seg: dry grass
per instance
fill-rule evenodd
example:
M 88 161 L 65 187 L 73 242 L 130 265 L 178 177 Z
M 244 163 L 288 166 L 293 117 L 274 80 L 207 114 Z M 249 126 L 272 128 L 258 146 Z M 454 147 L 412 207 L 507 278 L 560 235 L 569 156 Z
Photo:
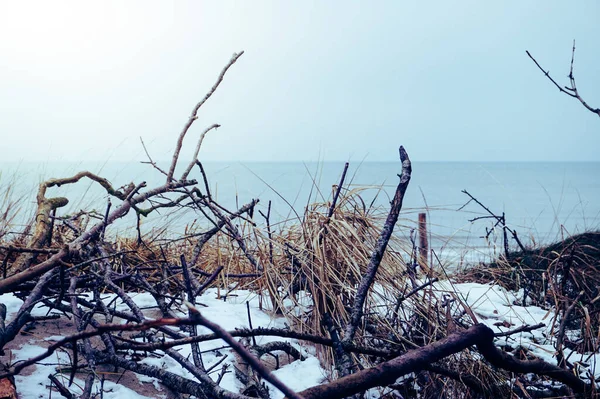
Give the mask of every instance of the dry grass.
M 15 197 L 14 191 L 15 183 L 14 179 L 3 179 L 3 176 L 0 170 L 0 242 L 5 241 L 14 224 L 15 220 L 21 210 L 22 197 Z

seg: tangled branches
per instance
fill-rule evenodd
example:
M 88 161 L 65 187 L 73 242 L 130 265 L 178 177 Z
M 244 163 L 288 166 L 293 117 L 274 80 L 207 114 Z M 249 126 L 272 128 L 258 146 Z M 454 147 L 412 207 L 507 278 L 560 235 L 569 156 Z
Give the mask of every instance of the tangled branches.
M 488 325 L 481 324 L 459 296 L 435 288 L 436 275 L 420 275 L 416 265 L 403 260 L 393 235 L 413 170 L 407 152 L 400 146 L 401 175 L 389 210 L 382 224 L 369 221 L 368 212 L 343 186 L 346 168 L 332 202 L 323 206 L 324 212 L 315 211 L 297 231 L 278 234 L 270 229 L 270 209 L 262 215 L 268 224 L 266 237 L 253 220 L 258 198 L 230 212 L 211 196 L 208 179 L 198 156 L 205 135 L 220 126 L 214 123 L 200 135 L 192 158 L 178 180 L 175 175 L 184 141 L 203 104 L 215 93 L 229 68 L 241 57 L 241 52 L 231 58 L 206 96 L 196 105 L 178 137 L 170 165 L 163 169 L 147 152 L 148 164 L 164 177 L 164 183 L 150 189 L 144 181 L 116 189 L 107 179 L 86 171 L 67 178 L 49 180 L 41 184 L 36 197 L 37 210 L 31 237 L 1 246 L 6 277 L 0 281 L 0 294 L 13 294 L 22 300 L 19 309 L 10 315 L 0 306 L 0 350 L 7 354 L 18 334 L 47 318 L 69 319 L 74 330 L 32 357 L 14 362 L 6 358 L 0 378 L 12 377 L 58 353 L 67 354 L 69 367 L 57 372 L 68 379 L 50 375 L 49 380 L 61 395 L 74 398 L 73 385 L 77 380 L 83 399 L 92 397 L 95 384 L 104 381 L 103 370 L 127 370 L 158 381 L 173 392 L 201 398 L 245 399 L 251 397 L 270 398 L 266 381 L 288 398 L 341 398 L 362 393 L 378 386 L 405 395 L 415 395 L 415 385 L 427 396 L 451 395 L 466 387 L 475 395 L 492 396 L 506 393 L 506 387 L 492 379 L 508 378 L 508 372 L 533 373 L 555 379 L 579 394 L 592 394 L 595 384 L 580 379 L 565 369 L 539 360 L 520 360 L 499 350 L 494 344 L 495 335 Z M 212 227 L 154 246 L 145 242 L 139 229 L 137 242 L 123 240 L 116 245 L 107 238 L 114 223 L 132 211 L 138 219 L 164 208 L 190 207 Z M 219 300 L 230 300 L 241 283 L 268 297 L 265 306 L 288 317 L 288 327 L 253 328 L 249 306 L 247 329 L 226 330 L 218 319 L 207 317 L 199 297 L 211 286 Z M 291 359 L 304 360 L 307 354 L 299 341 L 317 346 L 332 359 L 330 381 L 296 393 L 275 374 L 281 352 Z M 65 197 L 47 198 L 47 188 L 76 183 L 86 178 L 101 186 L 114 201 L 90 228 L 82 219 L 90 214 L 57 217 L 57 211 L 69 202 Z M 225 266 L 220 251 L 207 261 L 207 253 L 219 238 L 226 240 L 232 258 L 245 267 L 234 270 Z M 523 326 L 502 336 L 530 331 L 538 326 Z M 196 166 L 204 184 L 188 177 Z M 459 367 L 471 368 L 472 377 L 460 375 Z M 70 233 L 53 240 L 58 228 Z M 275 368 L 264 360 L 267 355 L 275 359 Z M 257 342 L 256 337 L 272 337 L 271 342 Z M 42 308 L 47 312 L 42 318 L 33 311 Z M 76 376 L 86 372 L 85 382 L 78 382 Z M 302 294 L 311 302 L 302 309 Z M 199 344 L 214 343 L 204 351 Z M 480 375 L 491 376 L 490 381 L 481 381 Z M 229 377 L 237 385 L 224 384 Z

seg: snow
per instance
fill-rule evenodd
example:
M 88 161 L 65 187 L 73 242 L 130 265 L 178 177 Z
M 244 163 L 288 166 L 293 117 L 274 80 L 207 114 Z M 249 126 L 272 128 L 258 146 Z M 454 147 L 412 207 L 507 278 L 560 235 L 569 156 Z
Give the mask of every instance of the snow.
M 139 381 L 140 385 L 142 385 L 146 383 L 151 383 L 157 391 L 162 391 L 163 389 L 161 385 L 160 386 L 160 381 L 156 378 L 136 373 L 135 375 Z
M 268 312 L 269 304 L 267 298 L 246 290 L 236 290 L 230 293 L 225 290 L 207 289 L 196 301 L 196 307 L 210 320 L 217 323 L 227 330 L 233 330 L 237 328 L 249 328 L 247 301 L 250 306 L 250 317 L 253 327 L 275 328 L 287 328 L 286 319 L 274 316 Z M 255 337 L 258 345 L 274 341 L 289 342 L 308 359 L 301 361 L 297 361 L 284 365 L 274 372 L 282 381 L 294 389 L 301 390 L 319 384 L 326 374 L 311 348 L 304 348 L 297 340 L 271 336 Z M 17 391 L 22 399 L 48 397 L 49 383 L 48 374 L 54 374 L 67 387 L 69 375 L 57 373 L 57 367 L 68 367 L 70 363 L 69 355 L 63 351 L 57 351 L 50 357 L 36 365 L 28 368 L 16 378 Z M 42 336 L 37 337 L 39 333 L 22 346 L 11 350 L 12 362 L 28 359 L 44 352 L 48 344 L 62 339 L 70 334 Z M 234 353 L 221 339 L 199 343 L 205 367 L 209 368 L 224 356 L 228 358 L 222 363 L 235 364 L 237 360 Z M 183 377 L 193 379 L 192 375 L 171 358 L 167 356 L 144 358 L 141 363 L 160 367 Z M 123 385 L 105 380 L 103 398 L 114 399 L 124 397 L 137 399 L 146 397 Z M 159 312 L 153 297 L 147 293 L 131 293 L 131 297 L 149 319 L 159 317 Z M 23 302 L 11 294 L 0 295 L 0 303 L 7 305 L 7 323 L 13 319 Z M 223 388 L 237 392 L 242 388 L 242 384 L 236 378 L 231 365 L 220 383 Z M 104 303 L 121 311 L 130 312 L 129 308 L 114 294 L 106 294 L 101 296 Z M 159 392 L 163 390 L 158 380 L 142 375 L 136 374 L 139 385 L 150 384 Z M 70 389 L 76 394 L 80 394 L 85 383 L 78 372 Z M 31 313 L 36 316 L 45 316 L 48 312 L 48 308 L 38 304 Z M 191 355 L 190 345 L 175 348 L 182 356 L 187 357 Z M 182 317 L 187 316 L 187 308 L 173 309 L 175 314 Z M 284 396 L 274 387 L 270 386 L 273 399 Z M 101 382 L 97 380 L 92 392 L 99 392 Z M 198 334 L 211 333 L 207 328 L 199 327 Z M 211 375 L 215 380 L 221 368 L 219 365 Z M 85 299 L 92 300 L 92 294 L 87 294 Z M 261 303 L 264 310 L 259 309 Z
M 303 361 L 299 360 L 295 361 L 280 369 L 273 372 L 273 374 L 281 380 L 294 391 L 298 392 L 319 384 L 326 378 L 325 372 L 321 367 L 318 360 L 314 357 L 310 357 Z M 282 399 L 285 395 L 277 390 L 276 388 L 269 383 L 266 383 L 270 390 L 272 399 Z
M 56 374 L 57 365 L 67 367 L 71 364 L 67 353 L 57 351 L 49 358 L 35 366 L 35 370 L 30 375 L 17 375 L 14 380 L 20 399 L 32 399 L 47 398 L 49 393 L 49 388 L 50 381 L 47 376 L 51 374 Z M 147 398 L 124 386 L 105 380 L 103 397 L 109 399 L 118 399 L 124 397 L 134 399 L 140 399 Z M 45 348 L 35 344 L 34 340 L 31 340 L 32 343 L 23 345 L 19 350 L 12 351 L 13 357 L 13 363 L 21 360 L 25 360 L 38 355 L 44 352 Z M 72 392 L 78 395 L 82 394 L 82 389 L 85 384 L 85 380 L 75 377 L 71 388 Z M 68 386 L 69 380 L 69 375 L 59 373 L 55 376 L 63 385 Z M 100 392 L 100 381 L 96 381 L 91 392 Z
M 521 347 L 530 351 L 535 356 L 549 363 L 556 365 L 556 333 L 560 320 L 554 309 L 544 309 L 534 305 L 525 306 L 515 305 L 522 296 L 522 292 L 510 292 L 499 286 L 490 284 L 468 283 L 452 284 L 448 281 L 440 281 L 433 286 L 442 292 L 453 293 L 469 306 L 480 322 L 485 324 L 495 332 L 504 332 L 515 329 L 524 325 L 533 325 L 544 322 L 545 327 L 527 332 L 522 332 L 506 337 L 499 337 L 494 341 L 497 346 Z M 577 363 L 580 378 L 587 380 L 588 371 L 597 381 L 600 377 L 600 371 L 596 366 L 600 361 L 600 354 L 588 352 L 584 353 L 577 353 L 567 348 L 563 348 L 565 356 L 572 363 Z M 578 331 L 567 331 L 566 334 L 574 338 L 579 336 Z
M 47 341 L 59 341 L 65 338 L 65 336 L 59 335 L 51 335 L 53 336 L 44 337 L 44 340 Z
M 433 283 L 433 289 L 440 298 L 444 295 L 451 295 L 458 299 L 457 306 L 468 305 L 480 322 L 484 323 L 497 332 L 511 330 L 527 324 L 545 323 L 546 327 L 496 339 L 497 346 L 523 347 L 547 362 L 556 364 L 555 347 L 556 314 L 553 309 L 544 309 L 534 306 L 521 306 L 516 304 L 523 294 L 508 291 L 496 285 L 472 283 L 452 283 L 446 280 Z M 237 290 L 230 292 L 226 290 L 209 289 L 196 300 L 196 307 L 208 319 L 217 323 L 227 330 L 249 327 L 247 302 L 253 327 L 287 328 L 286 320 L 281 317 L 275 317 L 269 311 L 269 299 L 247 290 Z M 284 365 L 273 373 L 295 391 L 300 391 L 323 382 L 329 375 L 315 356 L 315 349 L 293 339 L 270 337 L 257 337 L 257 345 L 273 341 L 288 341 L 306 357 L 304 361 L 298 360 Z M 48 397 L 49 374 L 53 374 L 67 386 L 69 376 L 57 371 L 57 367 L 68 367 L 70 363 L 69 353 L 59 350 L 39 364 L 25 369 L 22 375 L 16 376 L 16 386 L 21 399 Z M 209 368 L 226 357 L 222 364 L 229 364 L 229 370 L 221 381 L 221 387 L 238 393 L 242 385 L 235 376 L 232 365 L 237 363 L 236 355 L 221 339 L 199 343 L 205 367 Z M 158 380 L 142 375 L 136 375 L 135 384 L 127 386 L 106 380 L 103 387 L 104 391 L 103 397 L 109 399 L 125 397 L 138 399 L 147 397 L 136 392 L 136 384 L 154 386 L 156 393 L 152 397 L 164 397 L 162 386 Z M 6 351 L 10 354 L 12 363 L 30 358 L 43 352 L 48 345 L 69 335 L 66 331 L 46 336 L 39 331 L 20 346 Z M 596 367 L 600 355 L 593 353 L 576 354 L 564 348 L 566 357 L 571 356 L 570 361 L 584 363 L 589 366 L 579 365 L 579 373 L 584 379 L 588 371 L 600 380 L 600 371 Z M 144 358 L 141 362 L 166 369 L 185 378 L 194 379 L 194 377 L 168 356 Z M 131 294 L 134 300 L 148 318 L 160 317 L 154 300 L 149 293 Z M 11 321 L 23 302 L 10 294 L 0 295 L 0 303 L 7 305 L 7 323 Z M 127 306 L 113 294 L 106 294 L 101 297 L 107 305 L 129 312 Z M 78 373 L 70 389 L 77 395 L 84 385 L 85 374 Z M 311 301 L 306 293 L 300 300 L 299 312 L 310 308 Z M 190 356 L 191 350 L 188 345 L 175 348 L 184 357 Z M 38 304 L 32 313 L 36 315 L 47 315 L 48 309 Z M 267 383 L 273 399 L 283 398 L 283 394 Z M 187 308 L 171 309 L 179 316 L 187 316 Z M 210 376 L 216 380 L 222 366 L 217 366 Z M 101 386 L 97 379 L 93 392 L 100 392 Z M 286 306 L 299 306 L 296 302 L 287 299 Z M 204 328 L 198 328 L 200 334 L 211 332 Z M 570 336 L 577 337 L 577 332 L 567 331 Z M 369 396 L 377 396 L 373 391 Z

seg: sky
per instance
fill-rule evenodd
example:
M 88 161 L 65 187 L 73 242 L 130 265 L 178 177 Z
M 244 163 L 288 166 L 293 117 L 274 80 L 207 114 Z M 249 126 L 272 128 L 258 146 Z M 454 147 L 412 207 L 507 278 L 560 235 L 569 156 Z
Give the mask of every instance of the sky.
M 222 126 L 206 135 L 199 159 L 209 161 L 397 161 L 399 145 L 404 145 L 413 161 L 600 161 L 600 119 L 576 101 L 558 92 L 524 53 L 528 49 L 559 83 L 567 84 L 572 42 L 576 38 L 575 76 L 580 93 L 592 106 L 600 107 L 600 2 L 594 0 L 572 2 L 546 1 L 376 1 L 372 2 L 344 1 L 176 1 L 0 1 L 0 156 L 3 161 L 136 161 L 146 159 L 140 140 L 142 136 L 153 159 L 170 160 L 177 138 L 195 104 L 202 99 L 234 52 L 246 52 L 230 69 L 216 93 L 203 106 L 184 143 L 183 157 L 190 157 L 202 130 L 216 122 Z

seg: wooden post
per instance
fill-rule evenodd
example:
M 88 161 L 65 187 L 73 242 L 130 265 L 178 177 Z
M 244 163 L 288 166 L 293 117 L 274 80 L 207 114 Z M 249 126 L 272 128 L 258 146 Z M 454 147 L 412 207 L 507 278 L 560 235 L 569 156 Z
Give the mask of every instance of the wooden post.
M 419 239 L 419 258 L 418 263 L 424 270 L 428 270 L 428 256 L 429 250 L 427 230 L 426 213 L 419 213 L 418 223 Z

